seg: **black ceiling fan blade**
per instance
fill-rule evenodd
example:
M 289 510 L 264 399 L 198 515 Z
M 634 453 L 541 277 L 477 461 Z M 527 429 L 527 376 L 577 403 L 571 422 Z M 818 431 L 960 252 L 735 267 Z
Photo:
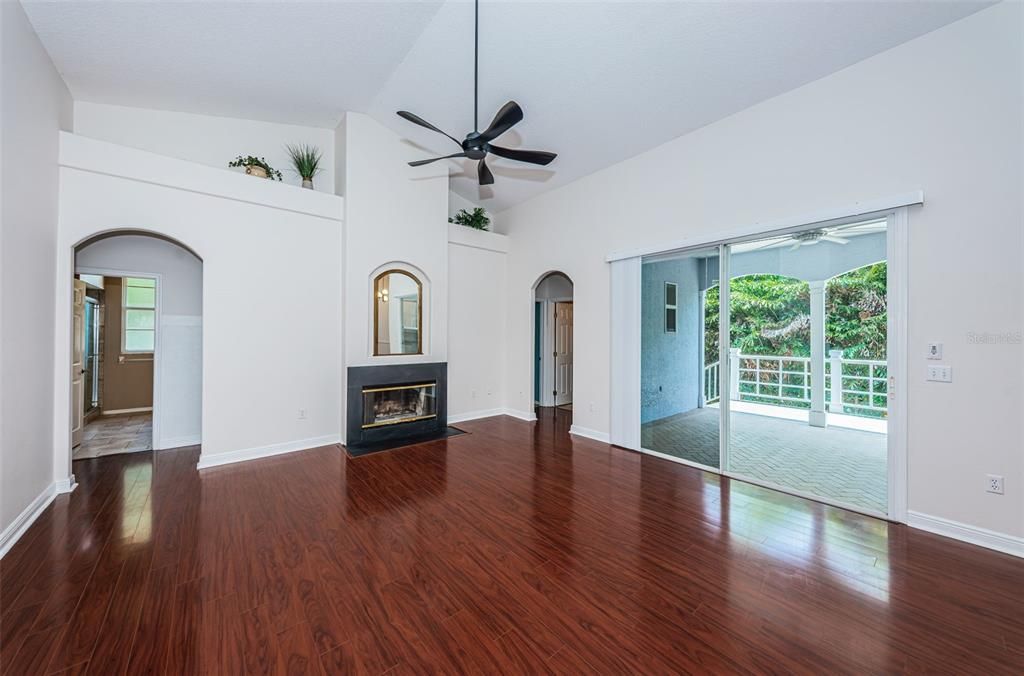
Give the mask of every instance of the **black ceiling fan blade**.
M 444 135 L 452 140 L 452 141 L 461 146 L 461 142 L 442 130 L 412 113 L 407 111 L 397 111 L 397 115 L 408 121 L 436 132 Z
M 520 106 L 514 101 L 509 101 L 498 111 L 489 127 L 481 133 L 478 138 L 486 142 L 495 139 L 523 119 L 523 112 Z
M 467 156 L 465 152 L 461 152 L 446 156 L 437 157 L 428 159 L 409 162 L 409 166 L 416 167 L 431 163 L 439 160 L 462 157 L 466 157 Z
M 480 159 L 478 166 L 478 171 L 479 185 L 491 185 L 494 183 L 494 179 L 493 175 L 486 164 L 485 159 Z
M 547 165 L 557 157 L 557 154 L 544 151 L 539 151 L 512 149 L 489 145 L 488 150 L 492 153 L 500 157 L 517 161 L 540 165 Z

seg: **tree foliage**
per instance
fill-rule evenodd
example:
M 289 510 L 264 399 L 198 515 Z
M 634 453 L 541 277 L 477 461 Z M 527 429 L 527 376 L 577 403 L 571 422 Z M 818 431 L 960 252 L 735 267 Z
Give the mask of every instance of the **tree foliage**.
M 806 357 L 810 355 L 810 299 L 808 282 L 775 275 L 750 275 L 730 280 L 731 314 L 730 343 L 744 354 Z M 826 349 L 842 349 L 846 358 L 885 359 L 886 339 L 886 262 L 862 267 L 829 280 L 826 285 Z M 705 305 L 705 343 L 706 362 L 718 361 L 719 286 L 707 290 Z

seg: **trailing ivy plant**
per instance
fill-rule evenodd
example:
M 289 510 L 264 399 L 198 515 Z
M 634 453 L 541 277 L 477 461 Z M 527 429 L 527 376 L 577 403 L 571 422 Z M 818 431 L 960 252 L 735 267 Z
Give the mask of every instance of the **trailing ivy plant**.
M 267 173 L 268 177 L 272 180 L 282 181 L 282 176 L 281 172 L 275 169 L 268 164 L 264 158 L 252 156 L 243 156 L 239 155 L 236 159 L 228 163 L 228 167 L 244 167 L 257 166 L 263 168 Z
M 483 208 L 475 207 L 471 213 L 465 209 L 461 209 L 455 216 L 449 218 L 449 222 L 480 230 L 489 230 L 490 220 Z

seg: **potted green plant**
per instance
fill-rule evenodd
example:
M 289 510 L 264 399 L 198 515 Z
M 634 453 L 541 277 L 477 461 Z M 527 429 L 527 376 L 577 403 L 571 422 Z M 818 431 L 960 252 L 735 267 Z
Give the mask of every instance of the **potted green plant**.
M 299 145 L 291 145 L 285 146 L 293 165 L 294 171 L 302 178 L 302 188 L 313 189 L 313 177 L 321 171 L 320 163 L 322 159 L 321 152 L 316 147 L 308 145 L 303 144 Z
M 281 172 L 275 169 L 268 164 L 264 158 L 252 156 L 243 156 L 239 155 L 235 160 L 229 162 L 228 167 L 244 167 L 246 174 L 263 178 L 269 178 L 273 180 L 282 181 L 282 176 Z
M 455 216 L 448 219 L 450 223 L 453 223 L 480 230 L 489 230 L 490 219 L 483 208 L 475 207 L 471 213 L 465 209 L 460 209 Z

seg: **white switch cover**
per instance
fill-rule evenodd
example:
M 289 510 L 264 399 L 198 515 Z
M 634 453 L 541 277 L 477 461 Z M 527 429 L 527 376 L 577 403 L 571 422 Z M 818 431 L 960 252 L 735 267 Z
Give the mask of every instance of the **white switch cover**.
M 928 343 L 926 358 L 930 360 L 941 360 L 942 358 L 943 347 L 942 343 L 936 343 Z
M 929 365 L 927 368 L 927 380 L 935 382 L 952 382 L 952 371 L 951 366 L 939 365 Z

